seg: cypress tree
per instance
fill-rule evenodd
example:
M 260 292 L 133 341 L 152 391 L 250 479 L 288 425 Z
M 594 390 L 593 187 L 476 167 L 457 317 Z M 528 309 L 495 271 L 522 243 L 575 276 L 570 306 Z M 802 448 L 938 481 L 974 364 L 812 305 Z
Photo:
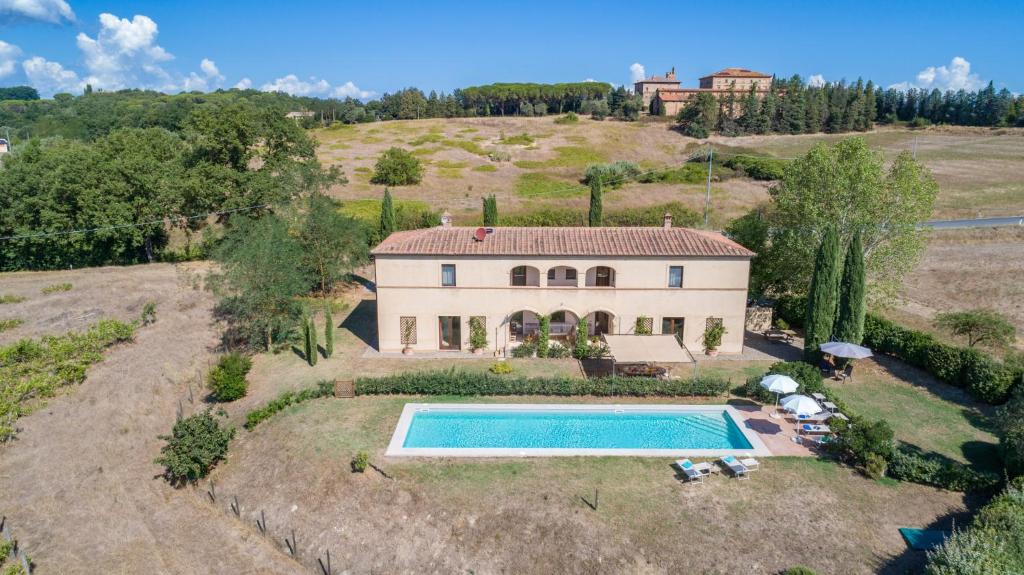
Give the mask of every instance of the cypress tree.
M 592 180 L 590 191 L 590 203 L 588 217 L 588 225 L 592 227 L 601 227 L 603 218 L 602 191 L 602 184 L 600 176 Z
M 864 331 L 865 307 L 865 270 L 861 235 L 858 231 L 853 237 L 846 255 L 840 289 L 840 294 L 838 314 L 834 335 L 837 340 L 857 344 L 862 342 Z
M 486 226 L 494 226 L 498 225 L 497 203 L 496 198 L 493 194 L 483 198 L 483 224 Z
M 539 317 L 539 332 L 537 344 L 537 357 L 543 358 L 547 357 L 549 348 L 550 328 L 550 315 L 544 315 Z
M 313 365 L 312 355 L 313 355 L 311 334 L 310 333 L 310 323 L 308 318 L 304 314 L 302 318 L 303 330 L 303 334 L 304 352 L 305 358 L 310 365 Z
M 396 231 L 397 227 L 396 219 L 393 202 L 389 189 L 385 187 L 384 195 L 381 206 L 381 214 L 379 230 L 381 240 L 385 239 L 392 233 Z
M 825 232 L 817 254 L 808 295 L 805 329 L 804 360 L 816 365 L 820 357 L 819 344 L 826 342 L 832 334 L 837 312 L 839 295 L 839 285 L 841 276 L 840 245 L 838 236 L 834 228 L 829 228 Z
M 577 322 L 574 346 L 574 356 L 578 359 L 584 359 L 586 358 L 589 346 L 588 331 L 588 323 L 586 318 L 582 318 Z
M 311 353 L 308 357 L 309 363 L 312 367 L 317 364 L 319 353 L 316 327 L 314 318 L 310 317 L 308 322 L 309 346 Z
M 334 329 L 330 303 L 325 306 L 325 352 L 326 357 L 330 357 L 333 355 L 334 343 Z

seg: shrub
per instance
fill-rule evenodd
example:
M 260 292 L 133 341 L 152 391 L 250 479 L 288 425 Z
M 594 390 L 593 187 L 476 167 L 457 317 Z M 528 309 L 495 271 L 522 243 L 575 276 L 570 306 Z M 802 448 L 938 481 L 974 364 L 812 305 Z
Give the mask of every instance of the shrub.
M 470 347 L 474 350 L 486 348 L 488 343 L 486 330 L 480 317 L 474 316 L 469 319 L 470 333 Z
M 662 170 L 649 171 L 639 176 L 638 181 L 644 183 L 685 184 L 698 184 L 705 183 L 708 177 L 706 165 L 701 163 L 691 163 L 689 162 L 678 167 Z M 713 165 L 712 170 L 712 177 L 714 180 L 716 169 Z M 723 174 L 721 174 L 719 169 L 718 179 L 722 178 Z
M 530 341 L 524 341 L 519 345 L 512 349 L 512 356 L 515 358 L 531 358 L 537 353 L 537 346 L 536 342 Z
M 251 360 L 237 351 L 220 357 L 217 364 L 211 371 L 208 377 L 208 384 L 215 400 L 221 402 L 232 402 L 246 395 L 247 389 L 247 383 L 246 376 L 251 368 Z
M 775 313 L 778 318 L 786 322 L 791 326 L 797 328 L 802 328 L 804 323 L 807 307 L 807 300 L 806 296 L 789 295 L 783 295 L 776 300 L 775 307 Z
M 634 333 L 637 335 L 651 335 L 652 331 L 651 324 L 652 326 L 652 318 L 640 315 L 636 318 L 635 322 Z
M 385 151 L 376 162 L 371 183 L 396 186 L 418 184 L 422 178 L 422 165 L 418 158 L 402 148 L 392 147 Z
M 875 453 L 868 453 L 865 457 L 865 464 L 864 466 L 866 475 L 873 479 L 880 479 L 884 477 L 887 467 L 887 460 L 882 456 Z
M 9 330 L 16 328 L 23 324 L 25 322 L 19 318 L 9 318 L 0 320 L 0 333 Z
M 790 329 L 789 323 L 781 318 L 777 318 L 774 322 L 774 327 L 781 330 L 786 330 Z
M 1012 477 L 1024 475 L 1024 385 L 1018 385 L 1010 399 L 998 412 L 996 420 L 996 425 L 1000 439 L 1000 446 L 1007 473 Z
M 352 471 L 362 473 L 369 467 L 369 454 L 365 451 L 359 451 L 351 462 Z
M 709 326 L 707 326 L 703 334 L 702 339 L 706 349 L 711 350 L 715 350 L 721 345 L 722 339 L 727 330 L 722 323 L 716 323 Z
M 71 283 L 63 283 L 55 284 L 42 288 L 41 292 L 44 294 L 48 294 L 56 292 L 70 291 L 73 287 Z
M 807 395 L 814 393 L 825 393 L 826 389 L 824 383 L 820 370 L 816 367 L 802 361 L 793 361 L 791 362 L 778 362 L 770 366 L 765 375 L 774 374 L 787 375 L 796 381 L 800 386 L 797 392 Z
M 652 378 L 636 378 L 614 377 L 596 378 L 501 376 L 488 373 L 473 373 L 451 369 L 443 371 L 413 372 L 373 378 L 358 378 L 355 383 L 357 395 L 388 394 L 435 395 L 541 395 L 564 396 L 584 395 L 603 396 L 667 397 L 684 396 L 716 396 L 724 394 L 728 388 L 728 381 L 719 377 L 705 376 L 690 379 L 664 380 Z
M 511 365 L 507 362 L 503 362 L 505 361 L 492 364 L 489 368 L 489 372 L 498 375 L 507 375 L 515 372 Z
M 511 155 L 509 152 L 502 150 L 495 150 L 488 153 L 487 157 L 494 162 L 507 162 L 511 161 Z
M 889 475 L 895 479 L 957 491 L 966 492 L 988 491 L 996 487 L 1000 482 L 1000 477 L 995 474 L 976 470 L 966 465 L 938 456 L 927 456 L 919 453 L 915 450 L 904 446 L 894 451 L 889 460 Z
M 752 179 L 766 181 L 781 180 L 785 169 L 790 161 L 779 159 L 746 155 L 739 155 L 728 159 L 724 163 L 725 166 L 744 173 Z
M 0 296 L 0 304 L 11 304 L 23 302 L 27 299 L 23 296 L 11 294 L 4 294 Z
M 579 119 L 578 115 L 573 112 L 568 112 L 568 113 L 555 119 L 554 122 L 557 124 L 563 124 L 561 125 L 569 124 L 573 124 L 578 123 Z
M 247 413 L 244 427 L 250 431 L 262 422 L 288 407 L 292 405 L 304 402 L 315 398 L 326 397 L 333 395 L 333 385 L 331 381 L 324 380 L 317 383 L 315 387 L 306 389 L 297 393 L 290 391 L 284 392 L 264 406 Z
M 783 571 L 781 575 L 817 575 L 817 573 L 811 569 L 803 566 L 794 566 Z
M 1003 493 L 997 496 L 984 506 L 967 529 L 958 530 L 939 547 L 928 553 L 928 563 L 924 572 L 930 575 L 951 575 L 1019 573 L 1024 572 L 1024 483 L 1019 479 L 1011 482 Z
M 571 357 L 572 353 L 569 348 L 557 342 L 550 342 L 547 353 L 545 357 L 550 358 L 566 358 Z
M 179 485 L 188 482 L 193 482 L 207 475 L 216 464 L 226 456 L 229 443 L 234 435 L 234 428 L 222 428 L 217 420 L 207 411 L 182 419 L 175 423 L 171 435 L 158 437 L 167 442 L 161 449 L 161 456 L 154 461 L 165 467 L 164 475 L 172 484 Z
M 140 317 L 141 325 L 150 325 L 156 321 L 156 302 L 152 301 L 149 301 L 144 304 Z
M 853 414 L 848 422 L 840 420 L 829 420 L 837 439 L 829 445 L 831 449 L 845 459 L 859 466 L 864 467 L 873 459 L 869 456 L 876 455 L 888 461 L 892 457 L 895 447 L 894 433 L 888 423 L 883 420 L 871 421 Z
M 608 164 L 594 164 L 588 167 L 584 174 L 583 183 L 589 185 L 597 179 L 601 180 L 602 184 L 612 189 L 620 187 L 623 184 L 635 179 L 641 174 L 641 170 L 638 165 L 632 162 L 624 161 L 618 161 Z

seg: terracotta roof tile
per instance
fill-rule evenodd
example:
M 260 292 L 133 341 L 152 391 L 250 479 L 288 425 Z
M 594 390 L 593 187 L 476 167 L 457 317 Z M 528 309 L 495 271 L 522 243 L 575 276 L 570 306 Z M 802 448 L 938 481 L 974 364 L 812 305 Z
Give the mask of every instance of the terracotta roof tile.
M 716 77 L 744 77 L 765 78 L 769 78 L 772 76 L 766 74 L 743 68 L 730 67 L 701 78 L 702 79 Z
M 752 257 L 754 253 L 719 233 L 685 228 L 637 227 L 497 227 L 482 241 L 474 240 L 474 227 L 437 227 L 393 233 L 372 250 L 373 255 L 408 255 L 553 256 L 607 256 L 728 257 Z

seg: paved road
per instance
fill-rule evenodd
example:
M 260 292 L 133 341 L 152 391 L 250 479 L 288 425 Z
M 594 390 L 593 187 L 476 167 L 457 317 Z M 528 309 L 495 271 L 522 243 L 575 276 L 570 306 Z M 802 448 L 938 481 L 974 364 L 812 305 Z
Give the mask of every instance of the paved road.
M 1024 226 L 1024 215 L 1016 216 L 991 217 L 987 218 L 954 220 L 943 220 L 926 222 L 921 225 L 935 229 L 950 229 L 969 228 L 990 227 L 1013 226 Z

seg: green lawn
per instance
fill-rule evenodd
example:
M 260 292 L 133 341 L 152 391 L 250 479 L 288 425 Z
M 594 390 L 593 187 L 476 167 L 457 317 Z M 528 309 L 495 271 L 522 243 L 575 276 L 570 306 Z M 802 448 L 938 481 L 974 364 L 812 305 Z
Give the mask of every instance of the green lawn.
M 860 415 L 870 418 L 887 420 L 894 430 L 898 439 L 927 451 L 935 452 L 956 460 L 995 470 L 1000 469 L 997 439 L 988 429 L 990 408 L 973 402 L 959 390 L 935 381 L 922 372 L 898 365 L 895 361 L 883 359 L 884 365 L 899 368 L 902 378 L 895 377 L 889 370 L 875 363 L 862 362 L 853 382 L 841 384 L 829 380 L 829 387 L 846 403 Z M 906 380 L 911 376 L 917 385 Z

